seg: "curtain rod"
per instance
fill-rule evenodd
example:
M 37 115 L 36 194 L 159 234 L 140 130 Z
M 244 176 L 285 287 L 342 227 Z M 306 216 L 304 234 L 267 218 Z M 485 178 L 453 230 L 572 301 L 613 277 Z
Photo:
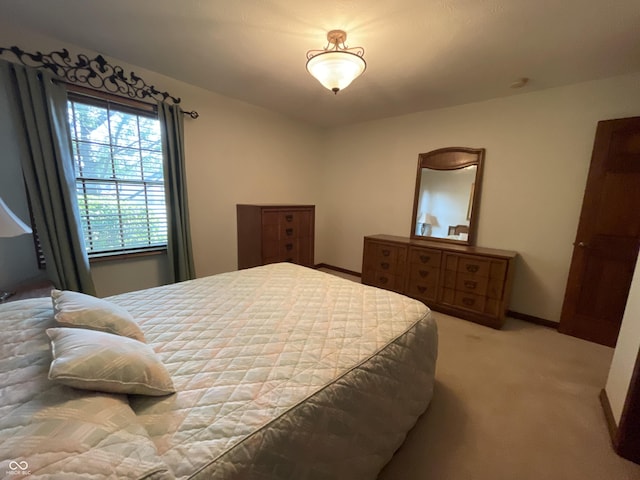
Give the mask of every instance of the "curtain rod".
M 24 66 L 45 68 L 57 76 L 57 80 L 72 85 L 84 84 L 97 91 L 105 91 L 119 96 L 139 100 L 149 97 L 158 101 L 171 101 L 177 106 L 182 99 L 171 96 L 168 92 L 159 91 L 153 85 L 149 85 L 132 71 L 127 77 L 122 67 L 109 64 L 102 55 L 98 55 L 92 59 L 83 54 L 78 54 L 75 63 L 66 48 L 59 51 L 53 51 L 47 54 L 36 52 L 35 54 L 26 52 L 16 46 L 8 48 L 0 47 L 0 55 L 10 51 Z M 180 110 L 194 119 L 200 116 L 197 111 L 186 111 Z

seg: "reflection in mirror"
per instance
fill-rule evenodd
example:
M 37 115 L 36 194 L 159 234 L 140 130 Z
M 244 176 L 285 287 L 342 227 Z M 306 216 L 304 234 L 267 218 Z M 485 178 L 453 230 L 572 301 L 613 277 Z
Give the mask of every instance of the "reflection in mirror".
M 455 170 L 435 170 L 423 168 L 421 172 L 421 183 L 418 207 L 418 217 L 416 221 L 416 235 L 467 241 L 469 222 L 471 215 L 471 202 L 473 195 L 477 166 L 473 165 Z
M 476 211 L 479 203 L 484 153 L 484 149 L 474 149 L 457 147 L 436 150 L 419 155 L 411 234 L 411 238 L 425 238 L 468 245 L 474 245 L 477 220 Z

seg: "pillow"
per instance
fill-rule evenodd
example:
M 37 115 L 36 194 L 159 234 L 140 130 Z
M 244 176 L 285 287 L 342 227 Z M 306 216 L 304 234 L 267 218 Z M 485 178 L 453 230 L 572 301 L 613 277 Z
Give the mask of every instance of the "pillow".
M 62 291 L 54 289 L 51 293 L 56 321 L 62 326 L 69 327 L 78 327 L 101 331 L 129 337 L 144 342 L 144 334 L 133 318 L 125 309 L 105 300 L 81 293 L 70 291 Z
M 61 383 L 75 388 L 113 393 L 161 396 L 176 392 L 170 375 L 150 346 L 136 340 L 108 333 L 77 328 L 50 328 L 45 330 L 51 341 L 53 360 L 51 364 L 48 377 Z

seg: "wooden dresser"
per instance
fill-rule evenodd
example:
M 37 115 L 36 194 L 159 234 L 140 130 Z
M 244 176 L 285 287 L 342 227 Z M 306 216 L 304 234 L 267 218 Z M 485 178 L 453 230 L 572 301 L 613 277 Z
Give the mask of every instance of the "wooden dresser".
M 422 240 L 414 240 L 403 237 L 384 235 L 365 236 L 362 273 L 362 283 L 402 293 L 423 302 L 432 309 L 495 328 L 502 328 L 509 302 L 515 264 L 516 252 Z
M 290 262 L 310 267 L 314 267 L 314 240 L 315 206 L 311 205 L 237 205 L 238 268 L 242 269 L 271 263 L 284 262 Z

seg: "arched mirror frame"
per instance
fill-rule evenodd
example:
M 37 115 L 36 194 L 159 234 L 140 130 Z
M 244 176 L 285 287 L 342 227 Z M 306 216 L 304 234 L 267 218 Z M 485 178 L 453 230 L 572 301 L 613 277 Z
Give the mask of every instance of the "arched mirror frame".
M 416 178 L 416 183 L 410 235 L 412 239 L 418 239 L 466 245 L 475 245 L 476 240 L 479 204 L 480 204 L 482 178 L 485 149 L 477 149 L 461 147 L 450 147 L 419 154 Z M 467 240 L 459 240 L 420 235 L 416 234 L 416 224 L 422 179 L 422 168 L 438 170 L 455 170 L 474 165 L 477 165 L 474 190 L 471 201 L 468 236 Z

